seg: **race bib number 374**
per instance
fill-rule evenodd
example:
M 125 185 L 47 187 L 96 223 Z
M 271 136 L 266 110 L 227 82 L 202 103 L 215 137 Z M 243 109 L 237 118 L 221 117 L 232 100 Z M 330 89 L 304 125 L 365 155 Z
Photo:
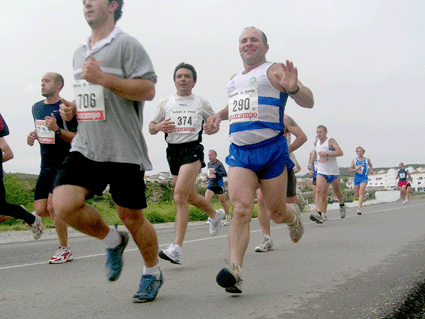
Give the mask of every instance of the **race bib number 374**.
M 84 80 L 79 80 L 74 83 L 74 91 L 76 107 L 78 121 L 105 121 L 105 107 L 103 87 L 99 85 L 92 84 Z

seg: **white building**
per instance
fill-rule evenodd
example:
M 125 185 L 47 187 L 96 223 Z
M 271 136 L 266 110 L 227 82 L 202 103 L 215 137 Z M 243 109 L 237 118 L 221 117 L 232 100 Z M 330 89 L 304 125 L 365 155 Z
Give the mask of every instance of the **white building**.
M 397 187 L 398 180 L 396 180 L 398 169 L 391 168 L 387 171 L 382 170 L 374 174 L 369 176 L 367 188 L 395 190 Z M 411 187 L 416 191 L 425 191 L 425 168 L 419 168 L 415 170 L 412 166 L 406 168 L 409 172 L 412 178 Z

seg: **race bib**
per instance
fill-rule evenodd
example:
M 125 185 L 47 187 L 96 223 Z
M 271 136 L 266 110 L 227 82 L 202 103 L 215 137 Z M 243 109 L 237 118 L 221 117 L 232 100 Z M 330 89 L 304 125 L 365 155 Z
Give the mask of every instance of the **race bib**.
M 229 124 L 232 124 L 240 122 L 246 122 L 258 120 L 258 87 L 247 87 L 247 88 L 236 90 L 232 92 L 229 96 L 228 106 L 229 118 Z
M 399 176 L 399 178 L 404 179 L 406 177 L 405 173 L 400 173 Z
M 55 144 L 55 132 L 51 131 L 45 124 L 45 120 L 36 120 L 35 123 L 37 135 L 39 143 L 44 144 Z
M 79 80 L 74 83 L 74 91 L 76 107 L 77 114 L 76 115 L 78 121 L 105 121 L 105 104 L 103 87 L 100 85 L 92 84 L 84 80 Z
M 175 128 L 174 132 L 177 133 L 182 133 L 182 134 L 195 132 L 197 127 L 201 124 L 199 123 L 198 122 L 198 115 L 196 111 L 190 110 L 186 110 L 179 109 L 175 110 L 171 110 L 170 115 L 171 121 L 175 123 Z
M 357 166 L 361 168 L 356 172 L 359 174 L 363 174 L 364 168 L 361 164 L 360 166 Z

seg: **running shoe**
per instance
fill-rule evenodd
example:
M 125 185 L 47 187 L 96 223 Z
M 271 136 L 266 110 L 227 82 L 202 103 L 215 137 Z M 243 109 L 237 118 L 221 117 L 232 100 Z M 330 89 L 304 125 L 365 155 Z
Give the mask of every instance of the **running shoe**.
M 164 281 L 163 276 L 161 270 L 159 276 L 146 275 L 142 275 L 138 290 L 133 297 L 133 303 L 140 303 L 153 301 L 156 297 L 156 296 Z
M 300 209 L 302 212 L 307 205 L 307 202 L 306 201 L 302 194 L 301 190 L 297 187 L 296 189 L 296 193 L 299 197 L 300 201 L 299 202 L 299 204 Z
M 290 233 L 290 237 L 293 242 L 296 243 L 301 239 L 304 233 L 304 227 L 302 222 L 300 210 L 297 204 L 292 203 L 288 205 L 292 208 L 293 212 L 294 211 L 296 218 L 296 222 L 292 225 L 288 225 L 288 229 Z
M 242 293 L 242 283 L 243 281 L 241 273 L 241 267 L 234 264 L 222 268 L 216 277 L 216 281 L 218 285 L 224 288 L 226 292 L 233 293 Z
M 310 220 L 314 221 L 319 224 L 322 224 L 323 222 L 323 220 L 322 215 L 317 212 L 315 213 L 310 215 Z
M 219 234 L 221 227 L 221 222 L 223 219 L 225 215 L 225 211 L 223 209 L 219 209 L 217 210 L 216 211 L 216 215 L 214 219 L 208 218 L 211 224 L 210 225 L 209 231 L 211 236 L 215 236 Z
M 160 250 L 159 255 L 160 258 L 170 261 L 172 263 L 177 264 L 181 264 L 181 261 L 182 249 L 178 244 L 174 243 L 173 243 L 166 249 Z
M 226 215 L 226 218 L 223 225 L 226 226 L 230 226 L 231 222 L 231 218 L 230 215 Z
M 41 217 L 35 214 L 35 212 L 33 212 L 32 215 L 34 215 L 35 219 L 34 223 L 33 224 L 29 226 L 29 229 L 32 233 L 34 239 L 38 240 L 42 235 L 44 230 Z M 23 205 L 22 207 L 24 208 Z
M 323 213 L 322 214 L 322 218 L 323 222 L 327 221 L 328 219 L 327 214 Z
M 255 251 L 258 252 L 265 252 L 269 251 L 273 249 L 273 244 L 272 239 L 268 236 L 264 236 L 264 238 L 262 242 L 259 246 L 255 247 Z
M 66 248 L 59 246 L 55 254 L 50 258 L 49 263 L 50 264 L 57 264 L 66 263 L 67 261 L 71 261 L 75 258 L 74 257 L 69 247 Z
M 123 254 L 125 249 L 128 244 L 129 238 L 129 234 L 126 232 L 122 232 L 118 231 L 121 238 L 121 243 L 114 248 L 107 248 L 106 251 L 107 258 L 106 261 L 106 271 L 108 280 L 112 281 L 116 281 L 119 277 L 121 273 L 123 266 Z
M 358 215 L 362 215 L 362 211 L 361 213 L 360 209 L 358 209 L 357 214 Z
M 345 205 L 341 205 L 343 206 L 340 205 L 340 213 L 341 218 L 345 218 L 346 214 L 346 209 Z
M 210 225 L 211 224 L 209 220 L 208 219 L 205 223 L 205 225 Z

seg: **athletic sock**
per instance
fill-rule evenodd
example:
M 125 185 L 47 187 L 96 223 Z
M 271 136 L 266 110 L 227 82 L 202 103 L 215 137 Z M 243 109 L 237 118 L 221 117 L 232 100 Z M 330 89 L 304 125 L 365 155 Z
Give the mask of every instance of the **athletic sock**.
M 108 234 L 102 241 L 105 244 L 106 248 L 114 248 L 118 246 L 121 242 L 121 237 L 117 230 L 113 227 L 110 227 L 110 230 Z
M 160 275 L 160 271 L 157 263 L 154 267 L 149 268 L 145 266 L 144 265 L 143 271 L 143 275 L 151 275 L 157 277 Z

